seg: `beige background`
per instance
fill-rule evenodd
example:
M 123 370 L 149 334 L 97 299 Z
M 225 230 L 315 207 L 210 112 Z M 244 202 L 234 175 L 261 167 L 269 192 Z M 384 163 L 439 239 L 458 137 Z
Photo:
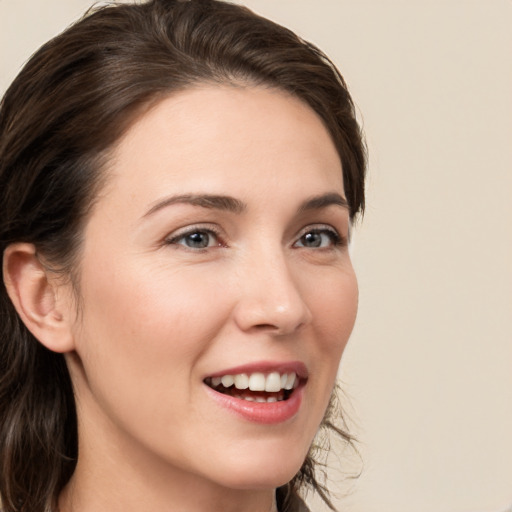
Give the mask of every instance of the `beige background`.
M 357 230 L 353 250 L 361 288 L 360 312 L 357 326 L 344 358 L 341 374 L 355 433 L 359 438 L 364 467 L 359 480 L 335 484 L 342 495 L 338 502 L 343 512 L 500 512 L 512 504 L 512 85 L 512 2 L 508 0 L 450 0 L 442 1 L 397 0 L 247 0 L 248 6 L 294 29 L 330 54 L 346 77 L 364 122 L 371 154 L 366 219 Z M 4 90 L 26 58 L 44 41 L 62 29 L 90 5 L 89 0 L 0 0 L 0 90 Z

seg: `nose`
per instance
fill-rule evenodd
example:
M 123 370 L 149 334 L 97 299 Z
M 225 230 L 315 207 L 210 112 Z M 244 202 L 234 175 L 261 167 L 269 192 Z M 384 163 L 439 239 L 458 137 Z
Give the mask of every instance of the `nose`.
M 245 264 L 242 272 L 239 277 L 240 295 L 234 311 L 235 322 L 242 331 L 266 331 L 274 335 L 281 335 L 292 334 L 311 321 L 312 315 L 303 295 L 305 290 L 301 290 L 300 283 L 300 276 L 297 272 L 293 273 L 283 253 L 273 254 L 266 251 L 265 255 L 260 253 Z

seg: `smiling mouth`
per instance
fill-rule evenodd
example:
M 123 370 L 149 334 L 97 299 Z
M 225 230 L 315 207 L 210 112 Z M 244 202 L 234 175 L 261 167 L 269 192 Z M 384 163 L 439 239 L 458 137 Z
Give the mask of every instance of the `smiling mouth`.
M 204 380 L 205 384 L 217 392 L 242 400 L 253 402 L 266 403 L 273 403 L 287 400 L 300 383 L 300 379 L 295 372 L 284 373 L 274 372 L 266 374 L 258 372 L 248 374 L 244 373 L 232 375 L 228 374 L 222 376 L 208 377 Z

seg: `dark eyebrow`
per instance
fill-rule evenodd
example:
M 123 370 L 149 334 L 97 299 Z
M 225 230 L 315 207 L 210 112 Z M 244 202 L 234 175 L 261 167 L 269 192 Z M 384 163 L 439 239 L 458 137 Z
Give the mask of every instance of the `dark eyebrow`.
M 159 210 L 174 204 L 188 204 L 209 209 L 215 209 L 227 211 L 234 213 L 243 213 L 247 208 L 244 202 L 232 197 L 220 195 L 198 194 L 184 194 L 165 198 L 159 201 L 155 204 L 145 213 L 143 217 L 147 217 Z M 349 210 L 349 206 L 347 200 L 338 193 L 333 192 L 309 198 L 300 205 L 298 212 L 301 213 L 312 210 L 318 210 L 333 205 L 337 205 Z
M 349 204 L 345 198 L 339 194 L 335 192 L 324 194 L 317 196 L 312 197 L 303 202 L 299 208 L 299 214 L 311 210 L 316 210 L 325 208 L 329 206 L 334 205 L 340 206 L 348 210 L 350 210 Z
M 145 213 L 143 217 L 149 216 L 159 210 L 174 204 L 188 204 L 205 208 L 223 210 L 235 213 L 241 213 L 246 210 L 246 205 L 241 201 L 229 196 L 202 194 L 185 194 L 168 197 L 159 201 L 155 204 Z

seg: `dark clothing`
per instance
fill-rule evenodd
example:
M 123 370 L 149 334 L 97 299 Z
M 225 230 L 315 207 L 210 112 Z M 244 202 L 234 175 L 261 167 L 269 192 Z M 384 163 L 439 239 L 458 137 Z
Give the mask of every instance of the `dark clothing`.
M 303 500 L 297 497 L 293 497 L 289 505 L 286 509 L 286 512 L 310 512 L 310 510 L 306 505 Z M 279 512 L 284 512 L 284 510 L 282 511 L 281 507 L 278 507 Z
M 293 512 L 310 512 L 309 508 L 306 505 L 302 500 L 297 500 L 296 506 L 297 507 L 293 509 Z

